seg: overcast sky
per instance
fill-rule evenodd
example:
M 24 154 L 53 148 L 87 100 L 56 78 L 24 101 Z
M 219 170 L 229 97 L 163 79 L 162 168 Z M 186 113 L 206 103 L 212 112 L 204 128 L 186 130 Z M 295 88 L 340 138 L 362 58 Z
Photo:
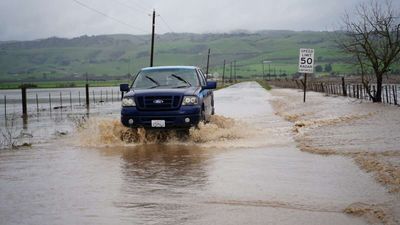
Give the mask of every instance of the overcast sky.
M 280 29 L 297 30 L 332 30 L 337 28 L 341 17 L 345 10 L 351 10 L 358 3 L 367 0 L 233 0 L 87 0 L 0 0 L 0 40 L 29 40 L 54 36 L 70 38 L 83 35 L 112 34 L 117 33 L 140 34 L 147 34 L 151 32 L 151 19 L 149 15 L 154 7 L 161 17 L 157 17 L 156 33 L 177 32 L 192 32 L 196 33 L 211 32 L 227 32 L 242 29 L 253 31 L 258 30 Z

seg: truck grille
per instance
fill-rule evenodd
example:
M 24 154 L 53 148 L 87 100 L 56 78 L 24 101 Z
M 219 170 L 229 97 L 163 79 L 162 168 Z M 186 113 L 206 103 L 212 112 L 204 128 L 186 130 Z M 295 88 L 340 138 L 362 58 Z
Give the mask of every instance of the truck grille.
M 181 101 L 181 96 L 137 96 L 136 99 L 138 109 L 143 110 L 151 111 L 166 110 L 175 110 L 179 108 Z

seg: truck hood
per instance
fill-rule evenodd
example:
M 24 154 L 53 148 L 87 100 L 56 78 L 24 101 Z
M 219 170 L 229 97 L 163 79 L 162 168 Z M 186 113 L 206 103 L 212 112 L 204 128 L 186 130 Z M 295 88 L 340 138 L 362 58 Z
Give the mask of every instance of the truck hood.
M 136 95 L 146 95 L 144 96 L 151 95 L 180 95 L 178 96 L 187 95 L 196 95 L 201 89 L 201 87 L 190 87 L 186 88 L 175 88 L 167 89 L 169 88 L 143 89 L 137 89 L 135 90 L 133 89 L 124 95 L 127 97 L 132 97 Z

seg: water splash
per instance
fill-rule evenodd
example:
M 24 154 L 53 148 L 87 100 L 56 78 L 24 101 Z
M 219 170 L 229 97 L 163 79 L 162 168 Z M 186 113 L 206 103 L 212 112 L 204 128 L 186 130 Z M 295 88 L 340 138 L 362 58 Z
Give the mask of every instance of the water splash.
M 244 137 L 244 133 L 240 131 L 240 127 L 238 123 L 233 119 L 223 116 L 215 115 L 211 117 L 210 123 L 203 124 L 205 123 L 200 123 L 197 128 L 191 128 L 190 131 L 189 139 L 194 142 L 199 143 L 203 143 L 215 141 L 221 141 L 239 139 Z
M 118 119 L 102 118 L 90 118 L 83 124 L 77 127 L 77 134 L 79 141 L 79 145 L 89 147 L 114 146 L 119 146 L 143 144 L 154 144 L 158 143 L 171 144 L 177 144 L 210 143 L 223 142 L 229 140 L 236 140 L 244 138 L 247 135 L 242 131 L 244 124 L 233 119 L 217 115 L 211 116 L 210 123 L 201 123 L 196 127 L 194 127 L 189 130 L 189 134 L 183 132 L 171 130 L 160 131 L 154 130 L 146 130 L 141 128 L 135 129 L 124 127 Z

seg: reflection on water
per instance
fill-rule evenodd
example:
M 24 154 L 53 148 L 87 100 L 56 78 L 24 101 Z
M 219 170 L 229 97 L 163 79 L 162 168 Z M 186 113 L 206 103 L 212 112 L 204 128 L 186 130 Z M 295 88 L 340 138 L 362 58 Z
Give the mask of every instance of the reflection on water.
M 211 153 L 195 145 L 173 145 L 149 144 L 147 145 L 141 145 L 125 147 L 113 147 L 100 149 L 100 152 L 106 156 L 121 156 L 122 160 L 121 165 L 122 176 L 126 190 L 132 189 L 135 192 L 140 189 L 146 190 L 146 192 L 153 193 L 158 190 L 162 189 L 172 193 L 172 192 L 181 188 L 199 190 L 207 181 L 206 165 Z M 150 188 L 148 187 L 154 187 L 154 190 Z
M 2 203 L 0 207 L 0 224 L 133 224 L 147 224 L 151 222 L 177 224 L 185 221 L 193 216 L 193 202 L 198 202 L 198 195 L 204 191 L 204 186 L 208 183 L 209 159 L 215 152 L 208 151 L 195 146 L 167 145 L 145 145 L 126 147 L 118 147 L 87 149 L 81 149 L 69 146 L 60 139 L 55 142 L 39 146 L 33 146 L 32 150 L 6 151 L 0 151 L 0 198 Z
M 147 221 L 178 224 L 183 223 L 193 216 L 193 202 L 198 201 L 196 196 L 203 191 L 204 187 L 208 181 L 208 174 L 207 170 L 210 153 L 196 146 L 178 145 L 167 145 L 151 144 L 120 148 L 109 148 L 101 149 L 102 154 L 106 156 L 120 156 L 121 182 L 120 192 L 118 200 L 114 201 L 114 205 L 124 212 L 127 220 L 133 220 L 139 223 Z
M 175 189 L 184 188 L 191 188 L 198 189 L 207 181 L 206 173 L 204 170 L 204 163 L 207 158 L 200 148 L 195 146 L 187 146 L 155 145 L 141 145 L 123 153 L 122 157 L 124 160 L 123 169 L 124 179 L 128 185 L 128 188 L 132 188 L 136 189 L 146 185 L 157 186 L 156 190 L 160 189 L 164 189 L 171 192 Z M 154 190 L 147 190 L 152 193 Z

